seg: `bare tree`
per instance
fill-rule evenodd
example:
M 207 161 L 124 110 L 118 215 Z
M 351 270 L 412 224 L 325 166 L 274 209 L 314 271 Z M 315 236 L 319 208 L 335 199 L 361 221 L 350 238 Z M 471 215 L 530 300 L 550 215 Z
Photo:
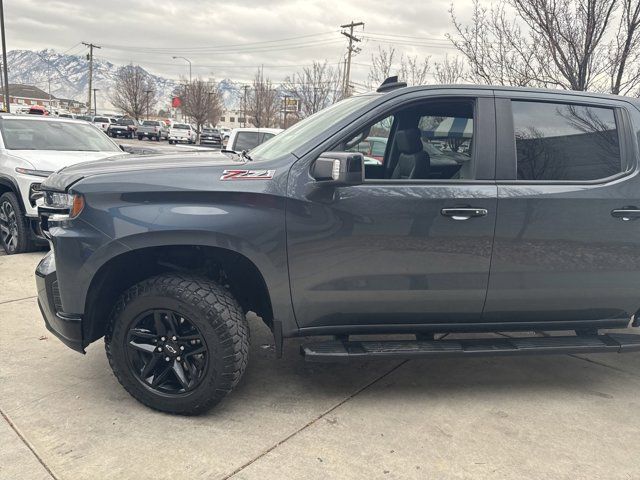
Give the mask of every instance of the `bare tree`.
M 264 77 L 263 68 L 259 68 L 254 78 L 252 88 L 247 97 L 247 112 L 254 126 L 259 127 L 271 127 L 276 125 L 278 119 L 280 95 L 269 78 Z
M 300 107 L 298 113 L 300 118 L 304 118 L 323 109 L 341 99 L 342 95 L 342 82 L 340 70 L 329 66 L 326 60 L 323 63 L 315 61 L 311 67 L 305 67 L 302 71 L 286 77 L 283 85 L 283 89 L 286 94 L 298 99 L 300 103 Z
M 462 24 L 458 19 L 452 6 L 450 10 L 451 19 L 457 33 L 448 37 L 455 47 L 459 50 L 469 63 L 470 70 L 464 78 L 474 83 L 523 86 L 549 86 L 537 61 L 540 56 L 538 44 L 530 42 L 514 18 L 506 12 L 504 1 L 495 6 L 483 7 L 478 0 L 474 0 L 472 14 L 469 24 Z
M 611 80 L 611 93 L 625 95 L 634 93 L 640 98 L 640 1 L 635 0 L 622 0 L 622 12 L 618 29 L 618 33 L 611 43 L 609 51 L 609 68 Z
M 201 130 L 202 126 L 209 122 L 215 124 L 221 115 L 223 108 L 222 96 L 217 83 L 213 81 L 208 82 L 201 79 L 195 79 L 185 85 L 183 93 L 183 111 L 188 116 L 196 123 L 198 134 Z
M 377 53 L 371 56 L 372 65 L 369 72 L 366 86 L 370 89 L 376 88 L 380 84 L 388 77 L 394 75 L 398 75 L 399 80 L 407 82 L 410 85 L 418 85 L 426 83 L 430 70 L 430 57 L 426 57 L 421 59 L 417 56 L 409 57 L 402 54 L 398 58 L 395 48 L 391 47 L 385 50 L 379 47 Z
M 632 93 L 640 84 L 640 3 L 636 0 L 498 0 L 498 4 L 489 8 L 482 6 L 475 0 L 471 21 L 467 24 L 460 23 L 452 8 L 450 12 L 456 34 L 449 37 L 453 44 L 467 59 L 471 69 L 469 79 L 477 82 L 509 85 L 558 87 L 576 90 L 608 90 L 614 93 Z M 619 22 L 615 21 L 616 11 L 622 5 Z
M 454 84 L 461 83 L 465 77 L 464 63 L 461 58 L 457 56 L 451 60 L 446 53 L 442 62 L 437 62 L 434 64 L 435 68 L 434 76 L 437 83 L 442 84 Z
M 116 73 L 111 97 L 111 101 L 114 106 L 137 120 L 141 118 L 147 111 L 155 106 L 157 102 L 157 92 L 155 84 L 149 74 L 139 66 L 130 64 L 122 67 Z

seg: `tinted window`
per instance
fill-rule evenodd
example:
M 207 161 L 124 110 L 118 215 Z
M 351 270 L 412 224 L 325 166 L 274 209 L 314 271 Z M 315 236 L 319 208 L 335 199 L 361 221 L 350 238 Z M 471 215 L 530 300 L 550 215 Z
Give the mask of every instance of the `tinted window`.
M 143 126 L 158 126 L 161 124 L 157 121 L 144 121 L 143 124 Z
M 237 132 L 236 138 L 233 149 L 237 151 L 249 150 L 255 147 L 259 144 L 259 132 Z
M 95 117 L 94 120 L 94 122 L 103 123 L 109 123 L 109 118 L 105 117 Z
M 351 151 L 359 151 L 364 154 L 365 168 L 365 178 L 399 180 L 397 179 L 418 180 L 434 179 L 451 180 L 470 180 L 475 178 L 472 150 L 474 130 L 474 115 L 473 102 L 468 100 L 446 102 L 444 101 L 431 102 L 409 107 L 400 108 L 387 117 L 368 127 L 339 147 Z
M 121 119 L 117 121 L 118 126 L 119 125 L 123 125 L 130 126 L 135 124 L 134 120 L 130 119 Z
M 613 109 L 565 104 L 514 101 L 512 104 L 516 145 L 518 180 L 593 180 L 609 177 L 623 171 L 615 118 Z
M 172 128 L 177 129 L 185 130 L 189 130 L 190 129 L 189 125 L 185 124 L 173 124 Z

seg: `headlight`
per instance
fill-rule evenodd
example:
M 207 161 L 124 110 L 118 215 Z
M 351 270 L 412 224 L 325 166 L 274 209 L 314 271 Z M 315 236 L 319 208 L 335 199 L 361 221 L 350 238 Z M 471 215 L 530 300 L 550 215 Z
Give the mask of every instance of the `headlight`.
M 48 208 L 68 212 L 69 218 L 75 218 L 81 213 L 84 207 L 84 199 L 82 195 L 78 194 L 72 194 L 56 192 L 52 192 L 46 191 L 44 197 L 44 205 Z
M 51 171 L 37 170 L 29 169 L 18 167 L 16 167 L 15 170 L 18 173 L 29 175 L 42 177 L 46 177 L 50 176 L 53 172 Z

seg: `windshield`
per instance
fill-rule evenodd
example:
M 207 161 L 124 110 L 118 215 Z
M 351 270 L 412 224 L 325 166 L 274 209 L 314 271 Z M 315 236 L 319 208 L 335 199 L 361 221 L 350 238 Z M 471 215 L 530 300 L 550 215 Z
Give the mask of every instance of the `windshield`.
M 45 121 L 32 121 L 21 119 L 6 119 L 0 122 L 0 128 L 5 147 L 10 150 L 39 150 L 62 151 L 119 151 L 119 148 L 100 131 L 91 125 L 80 123 Z
M 269 160 L 281 157 L 292 152 L 312 139 L 334 124 L 340 121 L 364 105 L 370 102 L 378 96 L 363 95 L 348 98 L 320 111 L 301 121 L 269 140 L 251 150 L 251 156 L 257 160 Z

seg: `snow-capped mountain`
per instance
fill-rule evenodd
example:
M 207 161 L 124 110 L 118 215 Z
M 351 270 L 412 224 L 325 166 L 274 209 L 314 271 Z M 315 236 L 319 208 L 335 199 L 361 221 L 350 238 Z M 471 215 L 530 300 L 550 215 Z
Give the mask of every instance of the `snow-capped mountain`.
M 13 50 L 8 52 L 9 82 L 14 83 L 33 85 L 57 97 L 73 99 L 86 102 L 88 94 L 88 61 L 85 55 L 72 55 L 62 54 L 50 49 L 40 51 L 22 50 Z M 98 89 L 97 96 L 97 110 L 113 110 L 110 100 L 117 72 L 122 65 L 116 65 L 110 62 L 94 58 L 93 70 L 93 83 L 92 88 Z M 168 108 L 172 95 L 178 86 L 177 81 L 153 74 L 145 71 L 154 82 L 159 95 L 158 108 Z M 231 80 L 225 79 L 219 82 L 227 108 L 233 108 L 236 103 L 238 89 Z

